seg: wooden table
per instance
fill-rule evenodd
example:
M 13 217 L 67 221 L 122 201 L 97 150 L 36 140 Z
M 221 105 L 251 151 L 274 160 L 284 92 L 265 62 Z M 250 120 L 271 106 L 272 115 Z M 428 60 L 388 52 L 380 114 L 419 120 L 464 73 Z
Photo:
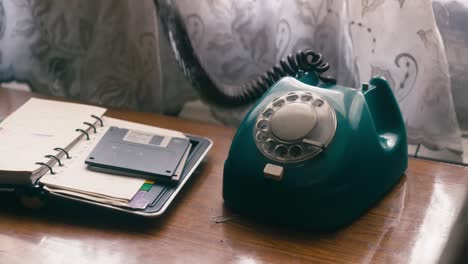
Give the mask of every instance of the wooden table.
M 468 168 L 430 161 L 411 159 L 408 173 L 378 205 L 347 228 L 331 234 L 319 234 L 295 231 L 258 224 L 239 215 L 227 222 L 217 224 L 210 219 L 216 216 L 233 216 L 232 212 L 224 207 L 221 193 L 223 166 L 235 129 L 219 126 L 192 122 L 175 118 L 145 113 L 112 110 L 108 112 L 110 116 L 205 136 L 214 140 L 214 146 L 196 175 L 192 179 L 164 217 L 157 219 L 145 219 L 114 213 L 94 207 L 84 207 L 66 203 L 54 203 L 39 211 L 21 208 L 12 195 L 0 195 L 0 263 L 194 263 L 345 263 L 431 263 L 437 260 L 465 195 L 467 191 Z M 0 88 L 0 118 L 13 111 L 34 94 Z

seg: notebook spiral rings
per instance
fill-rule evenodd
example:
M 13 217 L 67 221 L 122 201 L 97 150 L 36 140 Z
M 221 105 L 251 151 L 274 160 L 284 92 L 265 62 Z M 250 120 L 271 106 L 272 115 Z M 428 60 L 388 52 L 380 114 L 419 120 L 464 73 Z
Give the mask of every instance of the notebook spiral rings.
M 90 140 L 89 133 L 82 129 L 75 129 L 75 131 L 80 132 L 81 132 L 86 135 L 87 140 Z
M 103 121 L 102 119 L 95 115 L 91 115 L 91 117 L 99 121 L 99 122 L 102 128 L 104 126 Z
M 55 151 L 59 151 L 63 152 L 66 156 L 67 159 L 71 159 L 72 158 L 69 154 L 68 151 L 65 150 L 65 149 L 57 147 L 58 148 L 54 148 Z
M 57 157 L 53 155 L 47 155 L 44 157 L 49 158 L 51 158 L 56 160 L 59 165 L 59 166 L 63 166 L 63 165 L 60 159 Z
M 54 159 L 61 168 L 64 164 L 60 158 L 59 158 L 55 155 L 45 155 L 44 157 L 51 159 Z M 52 166 L 44 162 L 36 162 L 35 164 L 47 167 L 51 174 L 55 174 L 54 170 L 53 170 Z M 69 152 L 65 150 L 66 149 L 59 147 L 57 147 L 52 150 L 63 152 L 68 160 L 69 159 L 73 158 L 69 155 Z M 85 135 L 87 140 L 91 140 L 90 139 L 89 133 L 85 130 L 80 128 L 75 129 L 76 132 L 80 132 Z M 84 122 L 82 123 L 93 129 L 94 133 L 98 133 L 97 132 L 96 126 L 88 122 Z M 100 123 L 101 127 L 105 126 L 104 125 L 103 120 L 95 115 L 91 115 L 91 117 L 95 119 Z
M 46 166 L 49 170 L 51 174 L 55 174 L 55 173 L 50 165 L 47 164 L 43 162 L 36 162 L 35 164 L 43 166 Z
M 84 124 L 92 128 L 93 128 L 94 133 L 97 133 L 96 127 L 92 124 L 88 122 L 83 122 L 83 124 Z

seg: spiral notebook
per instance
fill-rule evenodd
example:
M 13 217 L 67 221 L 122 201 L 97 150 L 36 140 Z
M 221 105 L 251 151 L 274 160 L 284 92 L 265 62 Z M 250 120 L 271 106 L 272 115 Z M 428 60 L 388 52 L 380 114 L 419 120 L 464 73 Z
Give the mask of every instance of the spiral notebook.
M 106 108 L 85 105 L 32 98 L 16 111 L 0 123 L 0 186 L 13 186 L 17 188 L 24 186 L 34 186 L 38 189 L 45 190 L 47 194 L 54 196 L 128 212 L 151 216 L 156 216 L 163 213 L 209 150 L 212 144 L 209 139 L 192 135 L 187 135 L 180 132 L 121 120 L 104 116 Z M 161 183 L 140 178 L 90 170 L 85 160 L 110 128 L 117 128 L 154 134 L 166 137 L 188 139 L 191 147 L 187 149 L 183 165 L 179 171 L 181 175 L 178 184 L 169 186 Z

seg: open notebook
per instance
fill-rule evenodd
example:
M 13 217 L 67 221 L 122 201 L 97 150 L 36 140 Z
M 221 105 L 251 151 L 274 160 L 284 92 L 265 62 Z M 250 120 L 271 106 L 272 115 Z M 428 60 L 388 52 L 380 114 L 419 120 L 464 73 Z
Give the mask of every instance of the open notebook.
M 212 144 L 208 139 L 191 135 L 186 135 L 181 132 L 129 122 L 104 116 L 106 109 L 99 107 L 32 98 L 15 112 L 0 123 L 0 186 L 35 186 L 54 196 L 65 198 L 145 215 L 158 215 L 162 214 L 174 197 L 182 187 L 208 151 Z M 190 139 L 190 146 L 184 155 L 183 163 L 176 170 L 181 179 L 176 185 L 170 185 L 138 178 L 91 170 L 85 163 L 86 158 L 101 140 L 108 130 L 114 128 L 119 128 L 177 138 Z

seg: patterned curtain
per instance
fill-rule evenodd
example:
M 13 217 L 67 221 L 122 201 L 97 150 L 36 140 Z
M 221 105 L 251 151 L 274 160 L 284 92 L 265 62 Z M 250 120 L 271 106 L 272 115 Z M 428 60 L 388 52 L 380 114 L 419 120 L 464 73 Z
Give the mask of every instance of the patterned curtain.
M 340 84 L 357 88 L 359 83 L 368 81 L 372 75 L 382 75 L 388 80 L 392 87 L 402 110 L 407 127 L 409 143 L 422 144 L 432 149 L 448 149 L 456 153 L 462 153 L 461 135 L 455 112 L 451 86 L 455 78 L 450 79 L 447 56 L 435 18 L 430 0 L 365 0 L 357 1 L 321 0 L 317 1 L 305 0 L 279 0 L 201 1 L 177 0 L 178 5 L 184 17 L 197 53 L 217 83 L 228 86 L 239 85 L 263 72 L 282 57 L 299 49 L 311 48 L 324 54 L 325 60 L 331 64 L 332 72 Z M 213 114 L 228 124 L 237 125 L 249 107 L 245 107 L 235 112 L 229 109 L 213 108 Z M 436 10 L 446 10 L 443 3 L 435 2 Z M 468 94 L 466 86 L 459 82 L 459 89 Z M 460 114 L 462 121 L 467 115 Z M 465 56 L 455 57 L 461 61 Z M 451 16 L 446 15 L 445 21 Z
M 195 93 L 190 87 L 177 67 L 175 59 L 169 56 L 159 57 L 160 53 L 171 55 L 169 46 L 164 38 L 159 38 L 159 30 L 155 12 L 154 3 L 150 0 L 129 1 L 99 0 L 2 0 L 0 6 L 0 80 L 4 82 L 14 80 L 28 83 L 33 91 L 49 95 L 65 97 L 115 107 L 122 107 L 136 110 L 175 114 L 180 110 L 184 102 L 195 97 Z M 162 66 L 169 66 L 172 70 L 161 71 Z
M 237 0 L 175 0 L 189 30 L 191 41 L 204 64 L 220 85 L 239 85 L 260 74 L 285 55 L 299 49 L 311 48 L 324 54 L 340 84 L 355 87 L 376 74 L 385 76 L 392 86 L 400 104 L 406 122 L 410 144 L 423 144 L 433 149 L 448 149 L 456 153 L 461 153 L 461 135 L 457 118 L 464 129 L 468 129 L 468 95 L 466 83 L 468 41 L 468 0 L 453 1 L 433 0 Z M 99 0 L 2 0 L 0 4 L 0 81 L 14 80 L 28 83 L 33 91 L 111 106 L 162 113 L 176 114 L 185 102 L 196 97 L 177 65 L 167 40 L 158 33 L 160 29 L 152 0 Z M 233 110 L 211 107 L 215 116 L 229 125 L 238 125 L 249 106 Z

